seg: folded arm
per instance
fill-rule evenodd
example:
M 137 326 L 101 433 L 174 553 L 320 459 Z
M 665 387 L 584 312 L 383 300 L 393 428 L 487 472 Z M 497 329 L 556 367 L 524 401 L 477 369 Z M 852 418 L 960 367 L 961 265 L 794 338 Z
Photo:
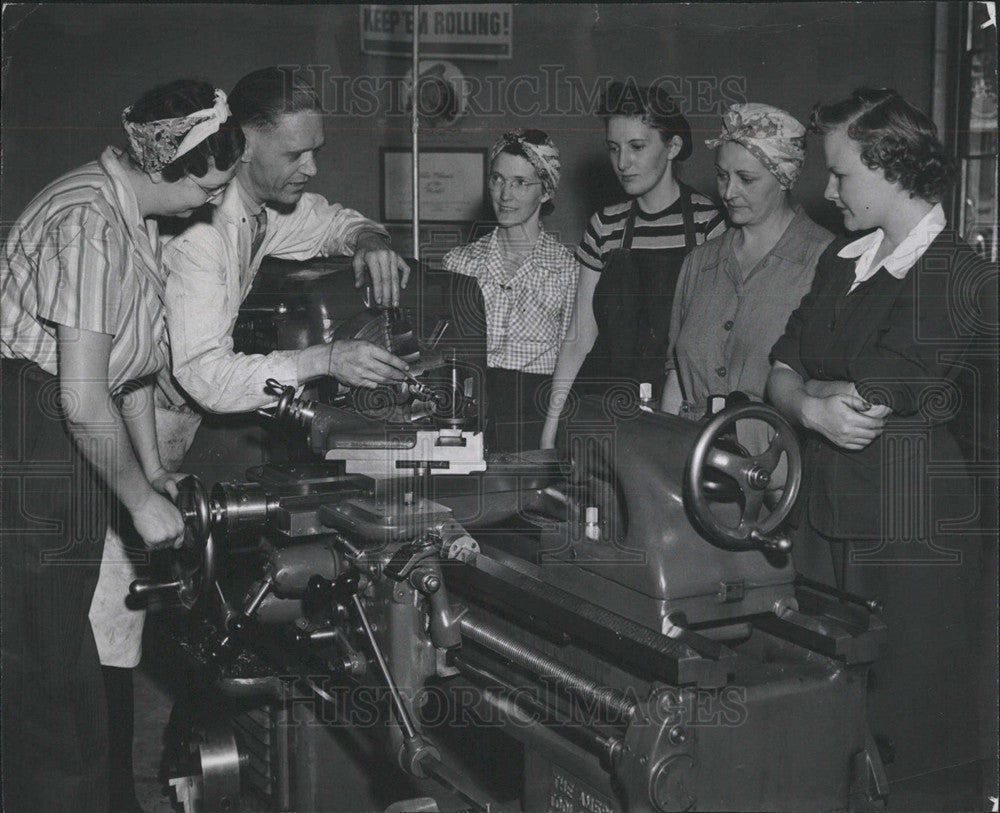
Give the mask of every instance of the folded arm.
M 810 394 L 810 385 L 797 371 L 780 361 L 775 361 L 772 365 L 766 389 L 768 399 L 784 414 L 796 421 L 805 428 L 818 432 L 840 447 L 855 451 L 865 448 L 882 433 L 889 410 L 885 408 L 874 407 L 859 396 L 850 382 L 814 382 L 811 387 L 814 394 Z

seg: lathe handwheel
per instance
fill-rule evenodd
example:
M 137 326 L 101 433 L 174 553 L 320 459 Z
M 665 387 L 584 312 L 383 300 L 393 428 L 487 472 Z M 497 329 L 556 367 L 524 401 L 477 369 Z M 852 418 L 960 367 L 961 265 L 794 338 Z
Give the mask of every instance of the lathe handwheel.
M 292 403 L 295 397 L 295 388 L 290 386 L 283 386 L 280 382 L 275 379 L 267 379 L 264 390 L 266 394 L 272 395 L 278 398 L 272 417 L 280 422 L 285 420 L 290 416 Z
M 145 600 L 150 595 L 158 592 L 175 591 L 181 604 L 189 610 L 200 612 L 206 606 L 217 569 L 217 555 L 212 533 L 211 509 L 206 490 L 200 480 L 193 475 L 185 478 L 178 483 L 178 493 L 176 504 L 183 518 L 185 526 L 184 541 L 181 548 L 165 553 L 170 556 L 169 569 L 172 579 L 165 582 L 155 582 L 145 579 L 137 579 L 130 584 L 129 592 L 134 600 Z
M 176 505 L 181 513 L 184 520 L 186 533 L 195 544 L 202 546 L 211 532 L 211 519 L 208 495 L 204 486 L 198 477 L 190 475 L 177 483 L 178 491 Z
M 751 403 L 722 411 L 707 424 L 698 437 L 690 455 L 685 473 L 686 502 L 693 517 L 712 543 L 728 550 L 748 550 L 772 547 L 782 550 L 788 550 L 788 543 L 778 544 L 770 536 L 779 528 L 791 511 L 801 486 L 802 470 L 801 454 L 794 428 L 774 409 L 763 404 Z M 734 527 L 723 524 L 711 510 L 711 502 L 702 481 L 706 468 L 717 469 L 736 481 L 743 498 L 743 506 L 738 526 Z M 762 420 L 776 432 L 767 449 L 759 455 L 745 456 L 720 448 L 716 443 L 720 436 L 744 419 Z M 762 520 L 761 515 L 765 497 L 783 452 L 787 457 L 787 474 L 779 501 Z
M 207 492 L 200 479 L 192 475 L 178 483 L 178 497 L 176 503 L 184 518 L 186 528 L 185 541 L 171 565 L 171 570 L 181 583 L 177 590 L 179 600 L 188 609 L 199 610 L 204 606 L 215 578 L 217 561 L 215 542 L 213 538 L 210 505 Z

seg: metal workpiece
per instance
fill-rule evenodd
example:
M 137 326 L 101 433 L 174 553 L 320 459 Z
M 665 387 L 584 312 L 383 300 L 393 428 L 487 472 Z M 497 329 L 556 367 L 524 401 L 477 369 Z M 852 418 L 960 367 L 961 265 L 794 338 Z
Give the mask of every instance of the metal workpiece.
M 278 500 L 274 495 L 267 493 L 263 486 L 256 483 L 246 482 L 244 483 L 220 483 L 213 487 L 211 501 L 212 526 L 214 532 L 224 538 L 254 531 L 264 531 L 278 506 Z

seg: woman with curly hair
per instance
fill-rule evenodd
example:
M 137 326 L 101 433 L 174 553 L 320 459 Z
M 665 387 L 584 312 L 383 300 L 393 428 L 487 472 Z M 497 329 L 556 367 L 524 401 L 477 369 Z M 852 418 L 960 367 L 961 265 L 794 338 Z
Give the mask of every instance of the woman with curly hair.
M 956 280 L 988 281 L 994 273 L 947 226 L 941 202 L 950 174 L 950 164 L 931 120 L 892 90 L 859 89 L 847 100 L 814 108 L 811 127 L 822 136 L 829 177 L 825 196 L 841 210 L 848 231 L 863 233 L 834 241 L 819 260 L 814 282 L 773 349 L 767 392 L 772 402 L 804 429 L 805 489 L 801 539 L 796 548 L 796 567 L 807 576 L 835 582 L 844 590 L 883 599 L 889 646 L 876 664 L 869 699 L 869 720 L 883 743 L 896 742 L 896 772 L 907 773 L 958 763 L 979 734 L 973 690 L 954 679 L 977 668 L 972 652 L 988 650 L 989 612 L 972 607 L 975 595 L 990 595 L 980 559 L 988 554 L 977 533 L 968 502 L 976 493 L 965 473 L 963 457 L 948 425 L 964 407 L 956 382 L 976 330 L 955 299 Z M 930 480 L 930 463 L 948 475 Z M 944 535 L 948 523 L 964 530 Z

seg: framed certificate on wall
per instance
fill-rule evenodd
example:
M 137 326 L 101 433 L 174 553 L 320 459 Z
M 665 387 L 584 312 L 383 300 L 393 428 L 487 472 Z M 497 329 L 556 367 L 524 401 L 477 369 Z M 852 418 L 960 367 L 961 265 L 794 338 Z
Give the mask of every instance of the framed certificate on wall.
M 485 197 L 485 185 L 487 166 L 487 150 L 472 148 L 439 148 L 419 152 L 419 213 L 421 223 L 469 223 L 481 218 Z M 402 148 L 382 147 L 379 152 L 381 177 L 380 198 L 382 222 L 412 222 L 412 150 Z

